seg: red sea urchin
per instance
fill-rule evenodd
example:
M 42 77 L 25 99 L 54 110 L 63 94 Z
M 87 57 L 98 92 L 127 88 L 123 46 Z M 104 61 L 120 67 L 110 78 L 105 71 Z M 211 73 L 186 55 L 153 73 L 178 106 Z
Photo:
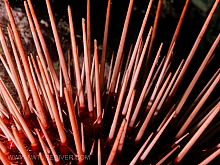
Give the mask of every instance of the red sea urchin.
M 219 68 L 207 76 L 208 80 L 199 78 L 204 78 L 203 74 L 218 54 L 213 55 L 220 38 L 219 33 L 204 59 L 199 65 L 195 74 L 190 80 L 187 87 L 182 92 L 180 89 L 186 81 L 187 69 L 192 65 L 191 61 L 218 5 L 220 0 L 215 1 L 212 8 L 184 63 L 183 59 L 176 68 L 176 62 L 172 57 L 178 45 L 177 38 L 190 0 L 186 0 L 180 19 L 166 55 L 160 60 L 165 44 L 161 43 L 155 55 L 153 49 L 162 4 L 162 0 L 158 0 L 158 4 L 155 19 L 151 28 L 146 26 L 152 6 L 153 0 L 150 0 L 135 45 L 130 47 L 130 51 L 126 57 L 124 47 L 131 13 L 133 5 L 133 0 L 130 1 L 116 58 L 112 57 L 108 77 L 104 75 L 111 1 L 108 1 L 101 60 L 99 60 L 97 41 L 91 47 L 90 26 L 90 15 L 88 14 L 86 20 L 82 19 L 82 43 L 76 43 L 71 9 L 68 5 L 68 14 L 72 60 L 70 50 L 66 61 L 61 42 L 57 30 L 49 0 L 46 3 L 60 64 L 60 70 L 59 79 L 53 65 L 49 51 L 30 0 L 24 2 L 25 9 L 30 26 L 37 53 L 36 57 L 25 52 L 9 5 L 8 0 L 4 0 L 10 23 L 7 28 L 7 35 L 0 28 L 0 39 L 4 54 L 0 56 L 16 90 L 19 98 L 17 103 L 13 98 L 2 79 L 0 79 L 1 99 L 0 116 L 1 139 L 0 146 L 0 157 L 3 164 L 109 164 L 207 164 L 213 160 L 214 164 L 218 164 L 219 159 L 212 160 L 219 154 L 219 116 L 220 102 L 218 94 Z M 79 53 L 77 45 L 83 48 L 84 62 L 82 69 L 79 64 Z M 90 1 L 87 0 L 87 12 L 90 13 Z M 198 83 L 202 84 L 200 91 L 196 93 L 195 88 L 199 87 Z M 146 37 L 144 32 L 149 31 Z M 169 71 L 174 70 L 174 75 Z M 126 64 L 122 64 L 125 58 Z M 140 73 L 147 76 L 140 76 Z

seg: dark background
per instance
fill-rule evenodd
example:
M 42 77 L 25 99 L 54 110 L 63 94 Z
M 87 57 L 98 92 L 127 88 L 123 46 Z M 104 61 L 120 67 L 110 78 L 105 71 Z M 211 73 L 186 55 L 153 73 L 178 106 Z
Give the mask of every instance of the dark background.
M 193 3 L 189 3 L 189 6 L 174 50 L 173 61 L 170 69 L 173 73 L 182 59 L 186 59 L 196 39 L 209 12 L 205 13 L 194 5 Z M 161 55 L 165 56 L 183 8 L 186 0 L 172 0 L 174 1 L 167 0 L 163 5 L 159 21 L 159 27 L 157 31 L 155 46 L 156 50 L 158 47 L 162 41 L 164 44 Z M 73 17 L 75 32 L 78 36 L 77 39 L 77 43 L 79 46 L 79 52 L 82 52 L 82 30 L 81 19 L 86 17 L 86 0 L 56 0 L 50 1 L 56 19 L 56 23 L 64 25 L 66 22 L 68 28 L 67 5 L 71 5 Z M 214 40 L 220 31 L 219 24 L 220 21 L 217 13 L 219 13 L 220 7 L 218 6 L 217 10 L 198 48 L 188 69 L 180 90 L 180 93 L 185 90 L 205 57 Z M 119 43 L 128 6 L 130 0 L 112 0 L 108 42 L 108 48 L 107 61 L 109 61 L 111 52 L 113 51 L 117 52 Z M 148 3 L 146 0 L 134 0 L 134 3 L 124 49 L 125 56 L 127 55 L 131 44 L 135 44 Z M 102 45 L 107 4 L 107 0 L 91 0 L 91 34 L 92 40 L 97 38 L 98 45 Z M 220 48 L 218 46 L 215 52 L 216 54 L 214 58 L 206 69 L 201 77 L 199 82 L 195 89 L 196 90 L 200 91 L 205 85 L 210 78 L 219 67 L 219 56 Z M 34 6 L 39 20 L 43 19 L 45 21 L 49 24 L 49 28 L 46 29 L 48 35 L 52 35 L 45 0 L 31 0 Z M 153 24 L 158 1 L 154 0 L 145 30 L 144 35 L 144 40 L 149 29 Z M 64 49 L 70 49 L 69 34 L 62 27 L 59 30 Z M 23 0 L 9 0 L 12 7 L 19 7 L 23 9 Z M 195 95 L 197 95 L 196 91 Z

